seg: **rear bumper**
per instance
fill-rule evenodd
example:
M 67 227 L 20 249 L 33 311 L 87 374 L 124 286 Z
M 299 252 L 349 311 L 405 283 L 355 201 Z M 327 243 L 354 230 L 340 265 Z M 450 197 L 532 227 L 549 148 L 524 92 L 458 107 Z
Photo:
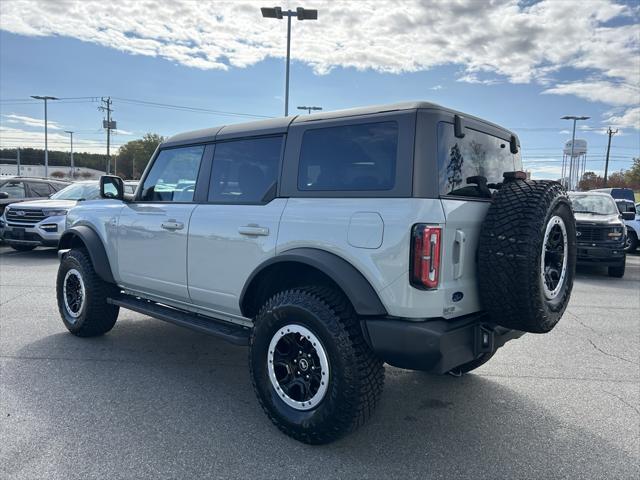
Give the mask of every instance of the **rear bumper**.
M 509 340 L 521 337 L 525 332 L 508 329 L 488 323 L 485 315 L 475 314 L 450 320 L 440 319 L 428 319 L 420 321 L 387 318 L 363 320 L 365 331 L 370 345 L 377 355 L 387 363 L 396 367 L 442 374 L 477 358 L 484 353 L 493 352 Z

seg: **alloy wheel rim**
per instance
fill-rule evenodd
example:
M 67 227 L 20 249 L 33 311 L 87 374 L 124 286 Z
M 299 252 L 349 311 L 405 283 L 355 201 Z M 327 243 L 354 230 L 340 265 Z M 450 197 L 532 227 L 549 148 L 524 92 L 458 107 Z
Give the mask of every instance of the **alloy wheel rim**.
M 73 321 L 72 323 L 80 316 L 85 302 L 86 295 L 84 283 L 81 275 L 79 271 L 75 269 L 70 269 L 65 276 L 63 284 L 63 295 L 66 312 L 72 317 Z
M 567 272 L 567 256 L 568 238 L 565 224 L 561 217 L 557 216 L 553 216 L 547 224 L 542 246 L 541 263 L 541 271 L 542 283 L 545 297 L 549 300 L 555 299 L 562 290 Z
M 324 348 L 318 337 L 308 329 L 300 325 L 290 324 L 278 329 L 270 342 L 268 352 L 268 373 L 270 382 L 281 400 L 289 406 L 297 410 L 309 410 L 318 406 L 327 392 L 330 372 L 328 357 Z

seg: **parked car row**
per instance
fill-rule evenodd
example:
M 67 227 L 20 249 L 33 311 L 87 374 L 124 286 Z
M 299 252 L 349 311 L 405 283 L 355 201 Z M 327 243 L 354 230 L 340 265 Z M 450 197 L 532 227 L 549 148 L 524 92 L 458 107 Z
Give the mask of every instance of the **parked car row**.
M 99 181 L 81 181 L 66 185 L 66 187 L 52 194 L 37 200 L 17 202 L 6 206 L 0 220 L 0 237 L 14 249 L 20 251 L 28 251 L 40 246 L 46 246 L 57 247 L 60 238 L 65 228 L 67 211 L 79 202 L 87 200 L 95 200 L 100 198 Z M 128 180 L 125 184 L 125 193 L 134 194 L 138 182 Z M 12 178 L 11 185 L 15 184 Z
M 70 185 L 70 182 L 45 178 L 27 177 L 16 176 L 14 177 L 0 178 L 0 215 L 8 204 L 44 198 L 48 198 L 49 196 Z

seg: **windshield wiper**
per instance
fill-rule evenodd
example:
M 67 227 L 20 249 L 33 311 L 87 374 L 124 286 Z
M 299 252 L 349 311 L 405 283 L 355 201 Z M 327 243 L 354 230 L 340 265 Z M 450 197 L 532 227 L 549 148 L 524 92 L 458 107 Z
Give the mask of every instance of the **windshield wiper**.
M 574 213 L 583 213 L 597 215 L 609 215 L 611 214 L 591 211 L 578 210 L 574 210 Z

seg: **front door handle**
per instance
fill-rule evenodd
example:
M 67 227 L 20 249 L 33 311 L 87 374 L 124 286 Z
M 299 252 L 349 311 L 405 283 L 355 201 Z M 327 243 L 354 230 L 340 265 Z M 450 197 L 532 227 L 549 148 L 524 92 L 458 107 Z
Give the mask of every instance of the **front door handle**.
M 243 235 L 254 236 L 269 236 L 269 229 L 255 224 L 250 224 L 248 225 L 239 227 L 238 232 Z
M 178 222 L 174 219 L 171 219 L 167 221 L 162 223 L 161 227 L 166 230 L 173 231 L 180 230 L 184 228 L 184 223 L 180 222 Z

